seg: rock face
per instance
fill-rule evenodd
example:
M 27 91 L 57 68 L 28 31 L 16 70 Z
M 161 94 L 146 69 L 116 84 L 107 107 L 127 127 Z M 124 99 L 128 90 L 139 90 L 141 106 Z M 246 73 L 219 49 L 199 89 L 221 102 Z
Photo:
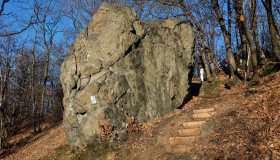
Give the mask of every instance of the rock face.
M 82 145 L 92 143 L 95 137 L 101 134 L 106 126 L 116 135 L 125 134 L 128 120 L 134 118 L 141 122 L 164 115 L 164 114 L 172 111 L 181 105 L 188 92 L 188 76 L 190 71 L 189 67 L 193 64 L 193 53 L 192 51 L 194 38 L 192 28 L 189 24 L 181 23 L 175 20 L 169 20 L 144 23 L 140 22 L 135 12 L 130 9 L 125 7 L 113 6 L 105 3 L 100 8 L 87 28 L 77 39 L 70 49 L 69 53 L 64 62 L 61 69 L 61 77 L 64 93 L 64 124 L 69 141 L 71 145 Z

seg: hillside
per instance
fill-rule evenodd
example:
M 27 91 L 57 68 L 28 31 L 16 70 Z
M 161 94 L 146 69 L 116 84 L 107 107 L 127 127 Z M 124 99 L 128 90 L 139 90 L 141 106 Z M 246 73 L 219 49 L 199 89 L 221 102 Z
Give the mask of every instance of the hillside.
M 3 160 L 36 160 L 40 159 L 44 157 L 48 157 L 49 155 L 56 154 L 56 149 L 65 145 L 66 145 L 66 140 L 63 128 L 62 126 L 56 126 L 58 127 L 51 128 L 47 130 L 46 130 L 30 139 L 22 145 L 15 146 L 17 147 L 9 152 L 11 153 L 6 155 L 6 157 L 3 157 Z M 17 135 L 18 139 L 22 140 L 24 135 Z M 13 140 L 17 137 L 12 137 Z
M 126 142 L 112 146 L 106 145 L 93 145 L 80 152 L 72 152 L 63 139 L 64 135 L 61 127 L 55 128 L 48 132 L 17 152 L 5 158 L 5 160 L 20 159 L 31 160 L 40 158 L 43 160 L 61 159 L 65 160 L 86 159 L 109 159 L 113 160 L 118 159 L 125 160 L 136 159 L 149 160 L 164 159 L 169 160 L 174 159 L 279 159 L 279 152 L 280 142 L 279 127 L 280 123 L 279 119 L 280 111 L 279 107 L 280 101 L 280 73 L 266 77 L 257 83 L 247 88 L 241 85 L 230 90 L 224 89 L 222 80 L 214 83 L 205 83 L 201 88 L 200 96 L 195 97 L 188 103 L 182 109 L 146 124 L 139 124 L 136 122 L 132 122 L 130 128 L 130 137 Z M 210 118 L 201 118 L 199 119 L 207 122 L 201 128 L 200 132 L 195 139 L 188 142 L 187 139 L 178 139 L 178 132 L 184 123 L 194 122 L 196 118 L 193 115 L 194 110 L 215 108 L 216 114 Z M 174 138 L 177 139 L 175 143 L 171 142 Z
M 280 160 L 280 0 L 132 0 L 1 0 L 0 5 L 0 155 L 0 160 L 205 160 Z

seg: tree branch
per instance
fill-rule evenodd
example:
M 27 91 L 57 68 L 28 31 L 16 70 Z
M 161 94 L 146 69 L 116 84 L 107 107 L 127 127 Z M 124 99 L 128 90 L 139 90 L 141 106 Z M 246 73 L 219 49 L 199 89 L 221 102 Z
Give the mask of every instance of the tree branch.
M 5 5 L 11 0 L 3 0 L 0 8 L 0 17 L 3 13 L 5 8 Z
M 4 37 L 13 36 L 21 33 L 25 31 L 33 25 L 39 23 L 39 22 L 31 20 L 33 19 L 31 18 L 30 22 L 25 26 L 19 30 L 18 31 L 14 31 L 10 32 L 0 33 L 0 37 Z

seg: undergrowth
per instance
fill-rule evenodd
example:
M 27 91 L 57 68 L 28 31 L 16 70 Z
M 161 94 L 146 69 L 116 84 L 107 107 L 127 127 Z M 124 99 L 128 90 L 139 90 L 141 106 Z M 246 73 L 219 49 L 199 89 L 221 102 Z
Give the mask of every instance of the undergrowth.
M 218 97 L 220 94 L 219 87 L 222 82 L 220 81 L 213 81 L 211 82 L 205 82 L 202 86 L 201 91 L 203 96 L 212 97 Z
M 261 74 L 262 77 L 270 75 L 274 73 L 275 73 L 280 70 L 280 64 L 278 63 L 268 63 L 262 67 Z

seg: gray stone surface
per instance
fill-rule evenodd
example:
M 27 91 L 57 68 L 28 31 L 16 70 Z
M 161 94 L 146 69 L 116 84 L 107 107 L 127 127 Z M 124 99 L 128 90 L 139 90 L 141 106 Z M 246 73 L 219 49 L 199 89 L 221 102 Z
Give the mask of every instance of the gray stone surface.
M 69 53 L 64 62 L 61 69 L 61 77 L 64 93 L 64 124 L 70 144 L 76 146 L 92 143 L 95 137 L 101 134 L 101 126 L 108 125 L 113 126 L 113 133 L 119 133 L 127 128 L 127 121 L 132 117 L 141 122 L 162 116 L 180 106 L 188 92 L 188 80 L 189 68 L 193 63 L 193 55 L 192 51 L 194 38 L 192 29 L 190 25 L 174 20 L 159 21 L 146 23 L 140 22 L 133 10 L 125 7 L 114 6 L 104 3 L 94 16 L 93 20 L 84 32 L 79 36 L 71 47 Z M 96 104 L 92 103 L 91 96 L 95 96 L 96 100 Z

